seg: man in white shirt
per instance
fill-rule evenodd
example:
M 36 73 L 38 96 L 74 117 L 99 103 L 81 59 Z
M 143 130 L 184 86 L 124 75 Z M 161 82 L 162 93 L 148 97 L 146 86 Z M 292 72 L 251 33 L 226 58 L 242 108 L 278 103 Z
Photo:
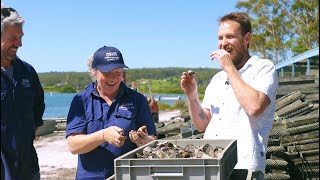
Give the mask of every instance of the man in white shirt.
M 233 139 L 237 139 L 238 162 L 229 179 L 255 179 L 257 180 L 264 179 L 264 175 L 266 163 L 266 152 L 268 139 L 268 135 L 272 126 L 275 109 L 276 95 L 276 90 L 278 86 L 278 77 L 274 66 L 272 62 L 266 59 L 261 59 L 256 56 L 250 56 L 248 50 L 251 37 L 251 24 L 247 14 L 240 12 L 234 12 L 224 16 L 219 20 L 218 43 L 218 50 L 214 51 L 210 54 L 212 60 L 217 60 L 223 70 L 216 74 L 212 79 L 206 90 L 202 104 L 200 104 L 197 89 L 197 83 L 194 77 L 189 75 L 185 72 L 182 73 L 180 86 L 187 96 L 190 116 L 194 123 L 196 128 L 201 132 L 205 131 L 204 139 L 219 139 L 224 138 Z

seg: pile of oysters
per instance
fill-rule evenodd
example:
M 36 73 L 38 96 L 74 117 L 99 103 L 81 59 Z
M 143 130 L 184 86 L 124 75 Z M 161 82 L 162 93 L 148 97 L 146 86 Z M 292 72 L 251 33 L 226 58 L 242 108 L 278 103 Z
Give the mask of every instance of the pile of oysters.
M 136 152 L 137 158 L 146 158 L 150 159 L 161 158 L 202 158 L 206 159 L 211 158 L 217 158 L 222 157 L 222 152 L 224 148 L 220 147 L 217 147 L 213 148 L 210 144 L 206 144 L 201 146 L 196 146 L 192 144 L 189 144 L 184 147 L 177 146 L 169 142 L 162 142 L 164 143 L 159 143 L 153 148 L 148 146 L 143 149 L 142 154 Z

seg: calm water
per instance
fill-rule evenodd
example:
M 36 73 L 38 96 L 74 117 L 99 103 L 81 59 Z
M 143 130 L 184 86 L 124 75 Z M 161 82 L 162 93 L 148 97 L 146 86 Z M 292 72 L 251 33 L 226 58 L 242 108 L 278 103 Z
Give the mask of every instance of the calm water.
M 45 101 L 46 107 L 43 118 L 63 118 L 67 117 L 67 116 L 71 102 L 76 93 L 45 93 Z M 171 105 L 175 103 L 177 101 L 175 100 L 167 100 L 166 97 L 176 97 L 181 96 L 179 97 L 183 100 L 187 99 L 186 98 L 184 94 L 153 94 L 154 98 L 158 100 L 160 95 L 160 102 L 162 102 L 167 103 Z

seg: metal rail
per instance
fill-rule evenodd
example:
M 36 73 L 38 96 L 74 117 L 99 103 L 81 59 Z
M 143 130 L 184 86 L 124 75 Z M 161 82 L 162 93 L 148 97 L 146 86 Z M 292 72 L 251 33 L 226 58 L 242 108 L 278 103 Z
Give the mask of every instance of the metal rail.
M 294 64 L 295 63 L 303 60 L 307 60 L 307 68 L 306 75 L 310 76 L 310 58 L 315 56 L 319 56 L 319 47 L 315 48 L 293 57 L 287 60 L 281 62 L 275 65 L 277 70 L 280 69 L 280 76 L 283 77 L 283 68 L 290 65 L 291 63 L 292 69 L 292 75 L 293 77 L 295 73 Z

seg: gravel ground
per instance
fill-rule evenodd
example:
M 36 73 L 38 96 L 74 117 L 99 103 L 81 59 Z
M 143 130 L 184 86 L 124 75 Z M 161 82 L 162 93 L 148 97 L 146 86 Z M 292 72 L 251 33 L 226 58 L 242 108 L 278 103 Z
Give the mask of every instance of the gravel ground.
M 48 135 L 37 137 L 34 143 L 38 155 L 39 161 L 41 177 L 41 180 L 74 180 L 76 171 L 77 163 L 77 156 L 70 153 L 65 136 L 65 132 L 59 132 L 53 133 Z M 170 111 L 160 112 L 159 117 L 159 122 L 169 121 L 171 117 L 175 117 L 180 115 L 180 110 Z

